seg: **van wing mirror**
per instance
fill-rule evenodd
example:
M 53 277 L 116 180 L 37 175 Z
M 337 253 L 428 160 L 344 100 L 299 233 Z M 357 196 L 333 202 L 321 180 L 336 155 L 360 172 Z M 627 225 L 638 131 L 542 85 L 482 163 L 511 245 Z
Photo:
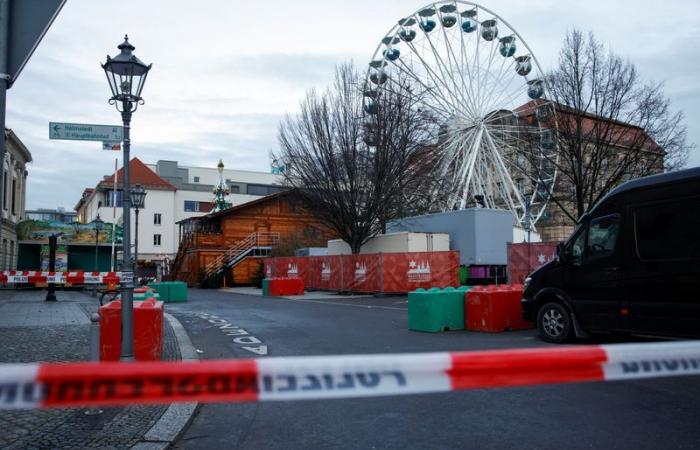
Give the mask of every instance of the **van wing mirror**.
M 566 256 L 565 247 L 563 242 L 559 242 L 556 247 L 556 251 L 558 260 L 561 262 L 565 262 L 566 260 Z

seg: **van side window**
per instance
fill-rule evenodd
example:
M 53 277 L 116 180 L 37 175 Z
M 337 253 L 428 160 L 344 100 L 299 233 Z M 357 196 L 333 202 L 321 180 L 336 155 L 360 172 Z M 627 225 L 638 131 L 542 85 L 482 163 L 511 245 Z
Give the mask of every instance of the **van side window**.
M 588 233 L 587 248 L 586 257 L 589 261 L 610 256 L 614 253 L 619 232 L 619 224 L 620 220 L 618 215 L 611 215 L 591 221 Z
M 580 264 L 583 260 L 585 245 L 585 240 L 586 236 L 585 229 L 581 228 L 579 231 L 577 236 L 572 240 L 570 251 L 572 262 L 576 264 Z
M 700 227 L 700 197 L 689 200 L 677 201 L 637 208 L 634 212 L 636 246 L 638 255 L 641 260 L 683 260 L 700 258 L 700 240 L 696 235 Z

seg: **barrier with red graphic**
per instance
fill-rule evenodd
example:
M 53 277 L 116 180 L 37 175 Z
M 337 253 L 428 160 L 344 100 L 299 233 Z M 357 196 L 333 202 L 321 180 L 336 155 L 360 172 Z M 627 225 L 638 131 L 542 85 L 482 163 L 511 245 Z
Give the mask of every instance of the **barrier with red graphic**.
M 406 293 L 420 287 L 427 288 L 435 286 L 458 286 L 459 252 L 425 252 L 369 254 L 299 257 L 284 257 L 268 258 L 264 261 L 266 278 L 289 278 L 298 277 L 302 279 L 306 288 L 315 289 L 358 292 L 363 293 Z
M 528 274 L 545 264 L 556 258 L 556 247 L 559 242 L 540 242 L 536 243 L 508 243 L 508 259 L 509 281 L 512 283 L 523 283 Z

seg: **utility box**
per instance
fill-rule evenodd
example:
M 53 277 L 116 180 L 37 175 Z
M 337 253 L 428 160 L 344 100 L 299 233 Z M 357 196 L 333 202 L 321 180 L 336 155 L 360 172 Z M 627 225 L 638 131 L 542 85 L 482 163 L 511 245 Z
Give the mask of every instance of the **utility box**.
M 450 251 L 450 236 L 446 233 L 431 233 L 399 231 L 376 236 L 371 239 L 361 247 L 360 254 L 389 253 L 424 252 Z M 337 255 L 352 254 L 351 250 L 348 244 L 342 240 L 337 239 L 328 241 L 328 255 Z
M 294 251 L 295 256 L 299 257 L 312 256 L 326 256 L 328 253 L 328 249 L 325 247 L 307 247 L 303 248 L 299 248 Z
M 458 250 L 460 254 L 460 265 L 507 265 L 507 244 L 513 240 L 513 216 L 509 211 L 503 210 L 479 208 L 471 208 L 462 210 L 411 217 L 391 221 L 387 226 L 387 230 L 392 233 L 400 232 L 427 233 L 449 233 L 450 250 Z

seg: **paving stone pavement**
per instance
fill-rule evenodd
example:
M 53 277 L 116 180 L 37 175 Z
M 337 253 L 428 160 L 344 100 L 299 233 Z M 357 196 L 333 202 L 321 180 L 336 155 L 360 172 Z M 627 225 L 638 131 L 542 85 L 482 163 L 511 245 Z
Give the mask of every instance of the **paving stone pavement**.
M 0 363 L 15 363 L 41 361 L 75 361 L 88 360 L 89 314 L 97 310 L 97 300 L 80 292 L 57 292 L 59 303 L 43 303 L 45 293 L 38 291 L 0 291 Z M 163 406 L 105 408 L 102 414 L 89 416 L 84 413 L 86 409 L 78 408 L 47 410 L 0 411 L 0 449 L 121 449 L 128 448 L 137 443 L 168 407 Z M 173 331 L 168 322 L 164 320 L 163 337 L 163 360 L 181 359 Z M 7 317 L 14 317 L 14 322 Z

